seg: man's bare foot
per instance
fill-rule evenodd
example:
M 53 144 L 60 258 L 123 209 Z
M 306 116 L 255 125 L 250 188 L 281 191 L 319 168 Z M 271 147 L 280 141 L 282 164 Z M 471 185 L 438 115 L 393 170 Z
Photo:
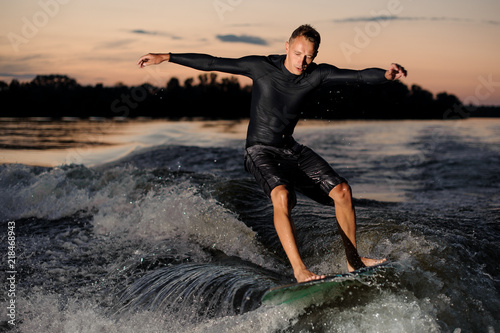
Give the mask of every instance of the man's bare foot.
M 322 279 L 325 278 L 325 275 L 318 275 L 311 272 L 307 270 L 303 270 L 294 274 L 297 281 L 298 282 L 304 282 Z
M 374 266 L 382 263 L 386 261 L 388 259 L 382 258 L 384 259 L 376 259 L 360 257 L 361 260 L 366 267 Z M 348 271 L 351 272 L 355 271 L 355 270 L 347 261 Z

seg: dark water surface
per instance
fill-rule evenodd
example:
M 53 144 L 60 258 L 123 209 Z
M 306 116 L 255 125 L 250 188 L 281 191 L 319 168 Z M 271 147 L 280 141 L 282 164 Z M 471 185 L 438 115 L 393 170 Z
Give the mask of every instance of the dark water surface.
M 167 122 L 42 121 L 0 123 L 0 130 L 10 138 L 0 141 L 0 203 L 1 243 L 8 247 L 8 226 L 15 225 L 16 293 L 12 298 L 5 291 L 0 298 L 3 321 L 11 298 L 16 300 L 16 330 L 25 332 L 500 332 L 500 119 L 472 119 L 459 121 L 411 121 L 301 122 L 294 137 L 322 154 L 353 187 L 358 219 L 358 245 L 361 255 L 386 257 L 397 265 L 394 271 L 329 297 L 274 307 L 260 305 L 260 297 L 268 288 L 291 281 L 292 273 L 273 228 L 271 205 L 242 167 L 245 122 Z M 294 213 L 301 251 L 308 266 L 315 272 L 326 274 L 346 272 L 344 251 L 331 210 L 301 197 Z M 7 271 L 7 249 L 2 256 L 2 274 Z M 0 276 L 7 282 L 8 273 Z

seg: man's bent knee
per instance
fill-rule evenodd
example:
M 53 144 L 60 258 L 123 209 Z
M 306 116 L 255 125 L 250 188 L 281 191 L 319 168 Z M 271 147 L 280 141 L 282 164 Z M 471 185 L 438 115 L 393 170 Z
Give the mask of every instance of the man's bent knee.
M 280 185 L 276 187 L 271 191 L 271 198 L 273 205 L 273 207 L 277 208 L 286 209 L 291 209 L 292 205 L 292 201 L 291 194 L 288 190 L 285 185 Z
M 330 191 L 329 195 L 335 202 L 336 203 L 347 203 L 351 201 L 351 188 L 348 184 L 344 182 L 345 183 L 341 183 L 336 186 Z

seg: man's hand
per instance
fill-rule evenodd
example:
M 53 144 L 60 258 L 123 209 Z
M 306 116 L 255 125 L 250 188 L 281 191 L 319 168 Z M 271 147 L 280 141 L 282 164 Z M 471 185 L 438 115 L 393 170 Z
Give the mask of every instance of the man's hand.
M 407 72 L 405 68 L 400 65 L 396 63 L 392 63 L 389 68 L 386 72 L 385 75 L 386 79 L 391 80 L 396 80 L 402 77 L 406 77 L 407 76 Z
M 149 53 L 149 54 L 142 56 L 139 60 L 137 64 L 140 68 L 144 68 L 146 66 L 159 64 L 165 61 L 169 61 L 170 57 L 169 53 L 165 54 L 161 54 Z

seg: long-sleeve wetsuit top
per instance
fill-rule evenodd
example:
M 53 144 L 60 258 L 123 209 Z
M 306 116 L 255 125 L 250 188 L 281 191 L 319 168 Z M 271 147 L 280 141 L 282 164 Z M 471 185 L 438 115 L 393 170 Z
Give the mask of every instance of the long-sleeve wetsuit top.
M 284 64 L 286 55 L 255 56 L 248 56 L 236 59 L 214 57 L 209 55 L 188 53 L 190 54 L 170 54 L 170 62 L 205 71 L 218 71 L 233 74 L 247 76 L 253 80 L 250 119 L 247 134 L 246 143 L 247 147 L 258 144 L 279 147 L 285 147 L 293 142 L 292 134 L 300 116 L 301 104 L 307 94 L 321 85 L 328 84 L 355 84 L 359 83 L 374 84 L 386 82 L 385 70 L 378 68 L 359 70 L 340 69 L 332 65 L 311 63 L 301 75 L 296 75 L 288 71 Z

